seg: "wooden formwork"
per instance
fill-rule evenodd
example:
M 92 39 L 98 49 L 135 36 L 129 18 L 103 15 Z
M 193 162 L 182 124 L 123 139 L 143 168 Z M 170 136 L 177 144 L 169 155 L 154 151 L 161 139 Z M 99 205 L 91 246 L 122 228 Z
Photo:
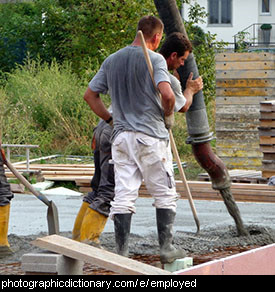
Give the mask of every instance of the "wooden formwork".
M 260 169 L 262 164 L 262 153 L 259 146 L 259 135 L 258 131 L 260 115 L 260 102 L 262 101 L 275 99 L 275 53 L 220 53 L 216 55 L 216 122 L 217 154 L 225 163 L 229 169 Z

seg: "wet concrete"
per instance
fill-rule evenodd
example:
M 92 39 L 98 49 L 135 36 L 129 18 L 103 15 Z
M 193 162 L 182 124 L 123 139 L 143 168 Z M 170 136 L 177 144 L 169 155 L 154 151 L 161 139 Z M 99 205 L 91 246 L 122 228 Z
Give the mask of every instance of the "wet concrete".
M 47 232 L 47 221 L 46 219 L 47 207 L 33 195 L 28 195 L 16 194 L 11 204 L 11 210 L 9 230 L 9 234 L 26 235 L 37 234 L 41 232 Z M 204 201 L 196 200 L 194 201 L 202 231 L 208 229 L 219 228 L 230 225 L 234 226 L 234 221 L 227 211 L 224 203 L 219 201 Z M 254 225 L 275 228 L 275 204 L 269 203 L 261 203 L 237 202 L 244 224 L 245 225 Z M 137 208 L 137 212 L 132 218 L 131 233 L 143 236 L 147 234 L 156 233 L 155 208 L 152 206 L 153 200 L 149 198 L 138 198 L 136 204 Z M 82 197 L 54 196 L 48 196 L 49 199 L 54 201 L 58 209 L 61 232 L 67 232 L 72 230 L 75 218 L 82 202 Z M 188 201 L 180 199 L 178 203 L 177 215 L 174 227 L 174 231 L 196 232 L 196 226 Z M 113 232 L 113 222 L 108 220 L 103 232 Z
M 245 226 L 250 234 L 249 236 L 238 236 L 234 221 L 227 211 L 225 204 L 221 201 L 204 201 L 196 200 L 195 204 L 200 222 L 201 230 L 199 237 L 193 236 L 196 231 L 196 225 L 189 204 L 187 200 L 178 200 L 178 211 L 174 228 L 174 243 L 176 247 L 185 249 L 188 254 L 195 258 L 201 260 L 203 255 L 209 257 L 213 257 L 217 254 L 229 248 L 236 247 L 237 252 L 244 248 L 249 248 L 252 246 L 261 246 L 273 243 L 275 242 L 275 229 L 274 225 L 275 219 L 274 204 L 260 203 L 237 203 Z M 9 242 L 14 252 L 11 256 L 0 260 L 1 264 L 15 263 L 19 262 L 23 254 L 40 250 L 30 243 L 36 238 L 47 235 L 48 230 L 46 217 L 47 211 L 47 207 L 33 195 L 25 195 L 19 194 L 12 200 L 9 230 Z M 148 198 L 138 198 L 136 204 L 137 212 L 132 218 L 131 233 L 129 241 L 129 251 L 131 256 L 156 256 L 159 252 L 159 248 L 156 229 L 155 208 L 152 206 L 153 200 Z M 53 200 L 58 209 L 61 235 L 70 238 L 75 218 L 82 203 L 82 197 L 56 196 L 46 196 L 51 200 Z M 115 252 L 115 242 L 113 228 L 113 222 L 109 219 L 100 238 L 101 244 L 105 249 L 110 251 Z

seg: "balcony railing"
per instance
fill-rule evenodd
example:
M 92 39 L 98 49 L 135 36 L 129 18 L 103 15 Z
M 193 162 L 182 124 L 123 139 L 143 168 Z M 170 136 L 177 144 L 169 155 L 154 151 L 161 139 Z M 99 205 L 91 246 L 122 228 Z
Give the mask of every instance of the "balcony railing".
M 261 48 L 266 48 L 275 47 L 275 23 L 264 24 L 260 23 L 254 23 L 238 33 L 238 34 L 234 35 L 234 47 L 235 51 L 242 49 Z

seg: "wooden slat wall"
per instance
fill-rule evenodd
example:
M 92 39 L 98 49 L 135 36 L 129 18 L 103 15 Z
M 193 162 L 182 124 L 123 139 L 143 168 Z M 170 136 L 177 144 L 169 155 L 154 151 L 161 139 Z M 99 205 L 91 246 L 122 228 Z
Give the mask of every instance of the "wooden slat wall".
M 275 54 L 271 53 L 221 53 L 216 55 L 216 122 L 217 154 L 225 163 L 229 169 L 255 169 L 260 170 L 262 163 L 262 153 L 259 146 L 259 135 L 258 131 L 260 114 L 260 101 L 275 99 Z

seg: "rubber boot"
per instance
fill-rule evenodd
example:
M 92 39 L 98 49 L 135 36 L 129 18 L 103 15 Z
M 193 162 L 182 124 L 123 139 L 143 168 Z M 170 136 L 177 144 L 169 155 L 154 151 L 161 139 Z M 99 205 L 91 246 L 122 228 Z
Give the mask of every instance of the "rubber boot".
M 89 203 L 85 202 L 83 202 L 80 208 L 76 218 L 75 221 L 72 233 L 72 239 L 78 241 L 80 241 L 80 231 L 83 220 L 84 217 L 88 207 L 89 207 Z
M 132 213 L 128 213 L 124 214 L 115 214 L 114 217 L 115 238 L 116 244 L 116 248 L 117 254 L 121 255 L 122 256 L 128 257 L 129 253 L 129 249 L 128 247 L 130 231 L 131 223 Z
M 10 208 L 10 204 L 8 204 L 4 206 L 0 206 L 0 258 L 10 255 L 13 253 L 10 247 L 8 240 L 8 228 L 9 220 Z
M 162 264 L 169 263 L 171 263 L 178 259 L 186 257 L 186 253 L 184 250 L 176 249 L 173 245 L 173 235 L 172 231 L 173 225 L 175 218 L 176 213 L 173 210 L 169 209 L 156 209 L 157 226 L 159 243 L 160 247 L 160 259 Z
M 83 219 L 80 231 L 80 240 L 78 241 L 85 243 L 98 247 L 100 247 L 100 243 L 99 238 L 106 224 L 108 217 L 90 208 L 87 208 L 85 215 Z

